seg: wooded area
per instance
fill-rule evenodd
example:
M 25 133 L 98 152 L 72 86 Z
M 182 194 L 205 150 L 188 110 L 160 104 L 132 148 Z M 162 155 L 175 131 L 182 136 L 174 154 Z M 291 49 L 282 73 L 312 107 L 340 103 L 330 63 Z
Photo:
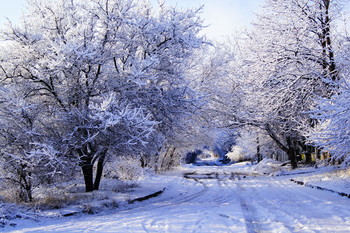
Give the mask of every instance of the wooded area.
M 266 0 L 263 8 L 252 28 L 224 43 L 211 42 L 200 33 L 204 26 L 200 16 L 201 9 L 185 10 L 174 8 L 161 3 L 157 9 L 145 1 L 121 0 L 31 0 L 22 22 L 17 25 L 10 22 L 1 31 L 0 72 L 1 83 L 0 94 L 0 152 L 1 180 L 9 187 L 20 190 L 18 199 L 27 203 L 33 200 L 32 190 L 41 185 L 75 179 L 82 172 L 87 192 L 99 189 L 105 165 L 116 162 L 120 158 L 132 158 L 140 169 L 145 168 L 158 172 L 167 170 L 182 163 L 187 152 L 216 146 L 228 152 L 235 146 L 239 146 L 248 159 L 254 160 L 287 156 L 293 168 L 298 166 L 297 155 L 305 154 L 309 161 L 312 153 L 323 151 L 331 153 L 331 160 L 347 165 L 349 161 L 349 112 L 350 36 L 339 25 L 342 13 L 342 2 L 338 0 Z

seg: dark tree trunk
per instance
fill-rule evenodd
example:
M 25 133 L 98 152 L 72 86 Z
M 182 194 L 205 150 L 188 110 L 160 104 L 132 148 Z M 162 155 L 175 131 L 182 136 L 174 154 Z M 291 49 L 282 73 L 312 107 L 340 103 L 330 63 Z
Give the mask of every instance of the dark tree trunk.
M 146 158 L 143 156 L 140 158 L 141 167 L 144 168 L 147 166 Z
M 84 177 L 85 185 L 86 192 L 92 192 L 94 189 L 94 181 L 93 166 L 95 161 L 93 160 L 94 156 L 97 151 L 95 147 L 92 143 L 86 143 L 82 148 L 78 149 L 74 152 L 78 153 L 78 155 L 80 159 L 80 163 Z
M 90 163 L 88 163 L 82 164 L 82 170 L 84 177 L 86 192 L 90 192 L 94 190 L 93 181 L 93 166 L 90 160 Z
M 142 168 L 146 168 L 146 167 L 150 166 L 151 162 L 151 156 L 147 154 L 143 154 L 140 159 L 141 165 Z
M 159 171 L 159 172 L 163 170 L 165 166 L 166 159 L 168 154 L 171 149 L 172 148 L 168 148 L 164 155 L 160 164 Z
M 158 170 L 160 171 L 158 172 L 162 171 L 165 171 L 169 169 L 172 163 L 171 159 L 172 161 L 174 154 L 174 153 L 176 149 L 176 148 L 171 147 L 169 148 L 168 148 L 165 154 L 162 159 L 161 164 Z
M 311 153 L 307 152 L 305 154 L 305 164 L 310 164 L 312 161 Z
M 288 147 L 288 150 L 285 152 L 287 152 L 288 158 L 289 159 L 291 163 L 292 169 L 296 169 L 297 167 L 297 161 L 295 149 L 291 138 L 289 137 L 286 138 L 286 139 Z
M 29 202 L 32 202 L 33 201 L 32 188 L 33 188 L 32 185 L 32 173 L 30 172 L 28 172 L 28 174 L 26 186 L 26 190 Z
M 292 169 L 296 169 L 297 167 L 297 161 L 295 151 L 293 149 L 289 149 L 287 152 L 288 158 L 289 159 L 291 163 Z
M 22 165 L 21 167 L 22 169 L 20 172 L 20 188 L 19 197 L 21 201 L 26 202 L 32 202 L 33 198 L 32 193 L 32 183 L 31 172 L 26 172 L 25 169 L 27 167 L 26 165 Z
M 328 67 L 328 72 L 333 82 L 338 80 L 338 73 L 336 69 L 335 59 L 335 55 L 332 47 L 331 32 L 330 27 L 331 27 L 330 23 L 331 23 L 330 15 L 329 15 L 331 0 L 324 0 L 325 13 L 323 25 L 323 32 L 325 43 L 322 44 L 325 48 L 328 53 L 328 58 L 329 62 Z
M 93 190 L 98 190 L 100 185 L 101 178 L 103 173 L 104 164 L 106 155 L 107 153 L 107 149 L 105 149 L 100 155 L 98 160 L 96 174 Z
M 285 145 L 279 140 L 277 136 L 273 131 L 269 125 L 266 125 L 266 129 L 270 137 L 275 141 L 279 148 L 283 150 L 288 156 L 288 158 L 291 162 L 292 169 L 298 168 L 297 167 L 297 161 L 296 157 L 295 148 L 291 137 L 287 137 L 286 140 L 286 144 L 288 145 Z
M 169 157 L 170 157 L 170 159 L 167 169 L 169 169 L 173 167 L 175 162 L 174 159 L 175 152 L 176 148 L 174 148 L 171 153 Z
M 259 137 L 257 137 L 257 149 L 256 147 L 257 151 L 257 156 L 258 164 L 262 159 L 260 151 L 260 146 Z
M 299 142 L 299 145 L 302 149 L 302 151 L 305 155 L 305 164 L 309 164 L 312 163 L 312 154 L 315 150 L 315 147 L 311 145 L 307 145 L 306 142 L 306 138 L 303 139 L 303 140 Z

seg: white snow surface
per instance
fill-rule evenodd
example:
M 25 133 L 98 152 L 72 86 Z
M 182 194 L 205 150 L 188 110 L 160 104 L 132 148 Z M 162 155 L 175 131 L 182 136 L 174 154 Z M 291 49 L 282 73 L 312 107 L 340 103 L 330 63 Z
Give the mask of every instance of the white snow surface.
M 132 197 L 143 196 L 147 193 L 166 188 L 160 196 L 132 204 L 126 204 L 114 209 L 109 209 L 94 215 L 80 214 L 68 217 L 40 217 L 39 221 L 27 220 L 17 220 L 17 225 L 3 227 L 0 231 L 7 232 L 134 232 L 247 232 L 350 232 L 350 199 L 328 191 L 310 188 L 291 181 L 292 179 L 338 191 L 350 193 L 349 179 L 350 175 L 349 170 L 338 171 L 333 167 L 316 168 L 310 167 L 292 171 L 271 160 L 265 160 L 254 166 L 250 162 L 233 164 L 228 166 L 198 166 L 190 165 L 184 166 L 170 173 L 149 177 L 143 181 L 141 186 L 132 193 Z

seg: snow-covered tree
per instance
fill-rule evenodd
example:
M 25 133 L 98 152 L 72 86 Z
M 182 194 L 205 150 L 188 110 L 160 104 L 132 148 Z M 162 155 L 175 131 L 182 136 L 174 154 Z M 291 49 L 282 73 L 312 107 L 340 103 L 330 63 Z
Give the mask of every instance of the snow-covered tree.
M 320 121 L 318 127 L 313 130 L 310 136 L 311 142 L 317 145 L 321 150 L 331 152 L 332 158 L 335 161 L 340 161 L 345 163 L 343 164 L 349 164 L 350 160 L 349 155 L 350 150 L 349 145 L 349 126 L 348 128 L 350 110 L 348 102 L 349 102 L 350 93 L 348 83 L 342 88 L 339 94 L 332 97 L 332 99 L 323 99 L 318 106 L 312 117 Z
M 238 83 L 235 77 L 235 57 L 229 43 L 205 43 L 194 55 L 190 63 L 191 69 L 186 73 L 191 82 L 191 87 L 201 94 L 202 104 L 199 110 L 191 122 L 192 124 L 184 132 L 184 139 L 188 142 L 184 144 L 189 151 L 194 151 L 197 149 L 203 149 L 203 146 L 223 150 L 220 154 L 222 156 L 229 150 L 234 140 L 232 134 L 233 133 L 229 126 L 234 121 L 232 112 L 238 112 L 238 106 L 241 96 L 239 92 Z
M 277 0 L 267 0 L 263 11 L 259 16 L 252 33 L 248 34 L 248 38 L 245 42 L 248 49 L 246 55 L 242 60 L 246 73 L 246 82 L 245 87 L 248 91 L 245 100 L 247 122 L 265 130 L 281 149 L 287 153 L 293 167 L 296 167 L 296 153 L 309 152 L 310 148 L 305 144 L 305 136 L 302 132 L 302 127 L 313 127 L 314 123 L 305 112 L 315 107 L 315 98 L 322 96 L 330 96 L 332 92 L 331 81 L 338 80 L 338 74 L 335 63 L 334 56 L 332 30 L 332 21 L 337 11 L 337 1 L 319 0 L 293 0 L 289 1 Z
M 237 50 L 232 48 L 236 45 L 232 42 L 225 42 L 227 43 L 207 44 L 200 49 L 192 60 L 191 64 L 193 68 L 188 75 L 192 81 L 192 86 L 203 95 L 203 99 L 206 103 L 201 110 L 200 119 L 202 120 L 202 124 L 208 127 L 226 127 L 236 120 L 235 117 L 238 111 L 242 96 L 241 90 L 239 87 L 241 80 L 238 79 L 239 71 L 235 54 Z
M 162 5 L 159 11 L 154 11 L 149 4 L 142 1 L 122 0 L 91 0 L 87 1 L 73 0 L 30 0 L 27 14 L 20 26 L 11 25 L 2 32 L 2 38 L 6 43 L 1 53 L 1 68 L 4 84 L 10 89 L 14 86 L 23 93 L 24 101 L 36 103 L 43 112 L 38 116 L 47 122 L 57 137 L 65 147 L 62 151 L 67 157 L 76 158 L 83 171 L 87 192 L 98 188 L 103 166 L 107 154 L 125 155 L 155 141 L 163 147 L 166 141 L 174 137 L 175 127 L 183 127 L 183 123 L 195 110 L 196 95 L 189 87 L 184 77 L 186 62 L 195 49 L 200 46 L 203 40 L 197 35 L 202 26 L 196 10 L 181 11 Z M 93 185 L 93 166 L 97 163 L 96 179 Z M 157 146 L 148 146 L 144 148 L 153 149 Z M 158 152 L 149 151 L 150 155 Z
M 336 59 L 338 67 L 338 72 L 341 78 L 338 82 L 334 83 L 337 93 L 330 98 L 319 98 L 317 102 L 318 104 L 316 108 L 311 111 L 312 112 L 311 117 L 319 122 L 318 126 L 308 131 L 309 135 L 310 143 L 314 144 L 320 148 L 321 150 L 331 152 L 333 162 L 334 161 L 338 161 L 342 162 L 346 165 L 350 163 L 349 151 L 350 153 L 349 142 L 349 124 L 350 111 L 349 107 L 350 89 L 349 83 L 350 71 L 350 62 L 349 58 L 350 50 L 350 41 L 349 37 L 345 37 L 340 44 L 340 50 Z
M 128 155 L 131 153 L 138 153 L 143 146 L 146 145 L 151 134 L 154 133 L 157 122 L 153 120 L 151 114 L 141 107 L 136 108 L 129 104 L 121 102 L 117 100 L 114 93 L 102 97 L 100 101 L 94 100 L 86 110 L 88 112 L 80 112 L 77 108 L 63 115 L 64 122 L 59 125 L 65 128 L 65 136 L 62 141 L 67 144 L 67 151 L 78 159 L 83 171 L 86 186 L 94 189 L 98 189 L 102 175 L 104 165 L 108 154 L 113 155 Z M 93 166 L 97 161 L 97 167 L 95 180 L 93 183 Z
M 195 10 L 186 10 L 180 13 L 175 9 L 160 3 L 157 13 L 158 21 L 146 24 L 141 28 L 143 37 L 139 38 L 140 42 L 143 46 L 144 58 L 152 64 L 143 68 L 140 78 L 146 75 L 152 77 L 148 80 L 140 80 L 140 84 L 144 85 L 147 88 L 139 90 L 137 93 L 132 93 L 131 101 L 142 102 L 159 123 L 157 129 L 160 136 L 152 139 L 153 144 L 148 144 L 144 151 L 142 159 L 145 163 L 153 154 L 156 158 L 152 166 L 159 170 L 163 170 L 171 166 L 166 165 L 165 159 L 171 164 L 178 164 L 181 158 L 170 152 L 177 151 L 186 146 L 192 146 L 195 142 L 188 137 L 194 138 L 195 131 L 192 129 L 196 127 L 196 116 L 199 108 L 204 104 L 200 94 L 195 91 L 187 77 L 187 72 L 191 69 L 190 62 L 193 58 L 193 54 L 195 50 L 200 48 L 204 40 L 196 35 L 202 28 L 202 23 L 198 15 L 201 9 Z
M 2 146 L 0 150 L 1 179 L 14 186 L 17 191 L 19 200 L 27 202 L 33 200 L 32 190 L 42 184 L 49 183 L 58 175 L 63 175 L 63 171 L 75 170 L 68 161 L 63 158 L 63 153 L 59 152 L 57 146 L 50 139 L 48 129 L 45 119 L 40 119 L 41 110 L 38 104 L 26 102 L 20 94 L 3 88 L 0 92 L 1 101 L 0 116 L 0 141 Z

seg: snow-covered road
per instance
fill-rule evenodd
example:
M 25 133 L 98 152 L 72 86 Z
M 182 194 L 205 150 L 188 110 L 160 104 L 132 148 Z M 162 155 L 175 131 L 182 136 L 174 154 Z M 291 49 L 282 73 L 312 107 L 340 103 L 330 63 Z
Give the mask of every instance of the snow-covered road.
M 267 232 L 350 232 L 350 199 L 335 194 L 298 185 L 290 181 L 290 177 L 245 176 L 241 175 L 223 174 L 199 175 L 189 175 L 187 179 L 166 177 L 173 182 L 160 197 L 136 204 L 127 209 L 90 216 L 85 215 L 53 220 L 49 222 L 29 223 L 13 228 L 5 228 L 6 231 L 21 232 L 162 232 Z

